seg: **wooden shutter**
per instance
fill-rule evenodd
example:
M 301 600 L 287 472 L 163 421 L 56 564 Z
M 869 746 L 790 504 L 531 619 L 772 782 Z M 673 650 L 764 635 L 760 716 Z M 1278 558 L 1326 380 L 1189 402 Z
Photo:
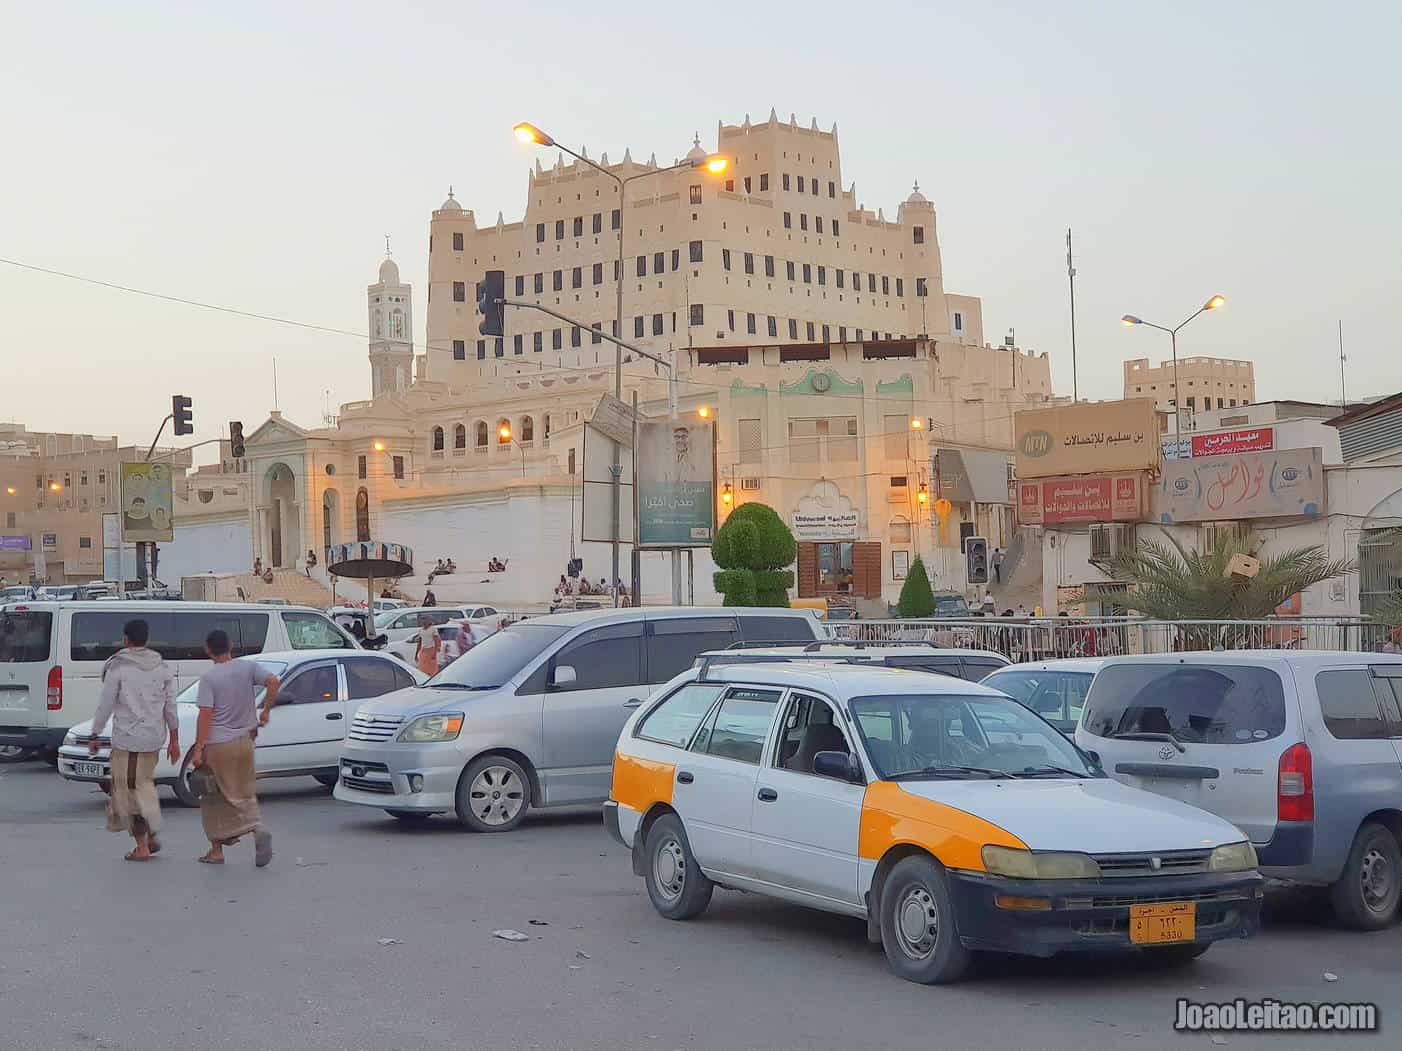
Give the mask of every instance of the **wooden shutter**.
M 860 597 L 879 599 L 882 593 L 882 546 L 880 542 L 858 542 L 853 545 L 853 592 Z
M 808 598 L 816 596 L 817 577 L 817 559 L 816 544 L 811 542 L 798 542 L 797 576 L 798 598 Z

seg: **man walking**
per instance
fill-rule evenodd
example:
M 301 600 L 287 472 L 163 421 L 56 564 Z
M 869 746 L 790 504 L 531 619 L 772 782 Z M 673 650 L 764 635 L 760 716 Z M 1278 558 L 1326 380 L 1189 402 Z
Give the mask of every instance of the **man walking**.
M 256 795 L 254 751 L 258 727 L 266 724 L 278 693 L 279 679 L 252 660 L 232 660 L 229 636 L 221 629 L 208 634 L 205 649 L 214 666 L 201 677 L 197 695 L 199 715 L 191 765 L 204 768 L 215 788 L 201 795 L 202 824 L 211 849 L 197 860 L 207 864 L 224 864 L 223 848 L 252 832 L 254 838 L 256 867 L 265 867 L 272 859 L 271 835 L 263 825 Z M 260 684 L 266 691 L 260 712 L 255 701 L 255 692 Z
M 167 753 L 173 765 L 180 761 L 174 675 L 159 653 L 146 647 L 150 632 L 146 621 L 134 618 L 123 626 L 123 648 L 108 659 L 103 666 L 101 700 L 93 720 L 89 746 L 90 755 L 98 753 L 98 739 L 110 717 L 112 724 L 110 760 L 111 786 L 106 827 L 111 831 L 130 833 L 135 843 L 134 849 L 125 855 L 127 861 L 149 861 L 160 849 L 161 812 L 153 775 L 162 744 L 168 740 Z
M 1001 585 L 1001 574 L 1004 558 L 1004 553 L 1000 547 L 995 547 L 992 557 L 991 562 L 994 575 L 995 584 Z

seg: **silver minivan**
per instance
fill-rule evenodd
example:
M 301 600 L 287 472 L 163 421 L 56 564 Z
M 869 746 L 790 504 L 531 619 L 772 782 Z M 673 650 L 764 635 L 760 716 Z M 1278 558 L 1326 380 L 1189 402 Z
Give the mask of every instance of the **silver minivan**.
M 1367 930 L 1387 926 L 1396 917 L 1402 895 L 1402 656 L 1381 654 L 1266 650 L 1188 653 L 1107 659 L 1093 680 L 1076 734 L 1077 745 L 1097 756 L 1108 774 L 1123 782 L 1196 805 L 1232 821 L 1254 844 L 1263 875 L 1295 883 L 1330 887 L 1333 909 L 1344 923 Z
M 698 655 L 734 645 L 809 642 L 822 637 L 822 628 L 812 610 L 673 607 L 602 610 L 543 616 L 512 624 L 482 641 L 420 688 L 368 703 L 355 715 L 342 753 L 337 800 L 379 808 L 406 823 L 421 822 L 437 813 L 452 813 L 470 830 L 497 832 L 516 828 L 530 808 L 600 803 L 608 797 L 615 744 L 627 717 L 659 686 L 692 665 Z

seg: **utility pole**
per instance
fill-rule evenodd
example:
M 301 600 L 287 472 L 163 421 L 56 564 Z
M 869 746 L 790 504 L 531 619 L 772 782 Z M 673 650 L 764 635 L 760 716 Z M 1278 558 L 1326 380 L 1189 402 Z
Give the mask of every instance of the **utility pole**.
M 1341 387 L 1341 409 L 1347 409 L 1345 379 L 1345 365 L 1346 359 L 1342 336 L 1342 322 L 1340 318 L 1338 322 L 1338 337 Z
M 1073 401 L 1078 401 L 1077 364 L 1076 347 L 1076 320 L 1074 286 L 1076 271 L 1073 264 L 1072 247 L 1072 232 L 1069 226 L 1066 234 L 1067 256 L 1067 267 L 1070 295 L 1070 320 L 1071 342 L 1071 355 L 1073 371 Z

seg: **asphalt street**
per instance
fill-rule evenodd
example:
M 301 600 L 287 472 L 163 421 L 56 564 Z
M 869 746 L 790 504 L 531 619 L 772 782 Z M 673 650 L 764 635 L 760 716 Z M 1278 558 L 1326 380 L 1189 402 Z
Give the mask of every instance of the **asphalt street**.
M 264 782 L 265 813 L 278 853 L 268 870 L 253 869 L 251 844 L 233 847 L 223 869 L 194 863 L 203 846 L 198 815 L 167 800 L 164 854 L 149 865 L 123 862 L 129 840 L 103 831 L 104 796 L 91 787 L 65 782 L 41 764 L 0 769 L 0 1048 L 242 1051 L 426 1049 L 842 1049 L 1308 1047 L 1396 1047 L 1402 967 L 1402 927 L 1369 936 L 1333 928 L 1311 896 L 1274 896 L 1266 930 L 1254 940 L 1217 945 L 1195 965 L 1171 971 L 1134 959 L 991 960 L 961 985 L 928 989 L 892 977 L 878 948 L 866 945 L 863 923 L 724 891 L 700 920 L 677 924 L 656 917 L 623 849 L 607 838 L 594 811 L 536 817 L 514 834 L 475 837 L 446 822 L 409 831 L 378 812 L 340 805 L 311 780 Z M 1383 1023 L 1379 1034 L 1349 1037 L 1174 1033 L 1172 1024 L 1178 996 L 1199 1000 L 1261 999 L 1377 1002 Z M 503 927 L 525 932 L 532 940 L 515 944 L 492 936 Z

